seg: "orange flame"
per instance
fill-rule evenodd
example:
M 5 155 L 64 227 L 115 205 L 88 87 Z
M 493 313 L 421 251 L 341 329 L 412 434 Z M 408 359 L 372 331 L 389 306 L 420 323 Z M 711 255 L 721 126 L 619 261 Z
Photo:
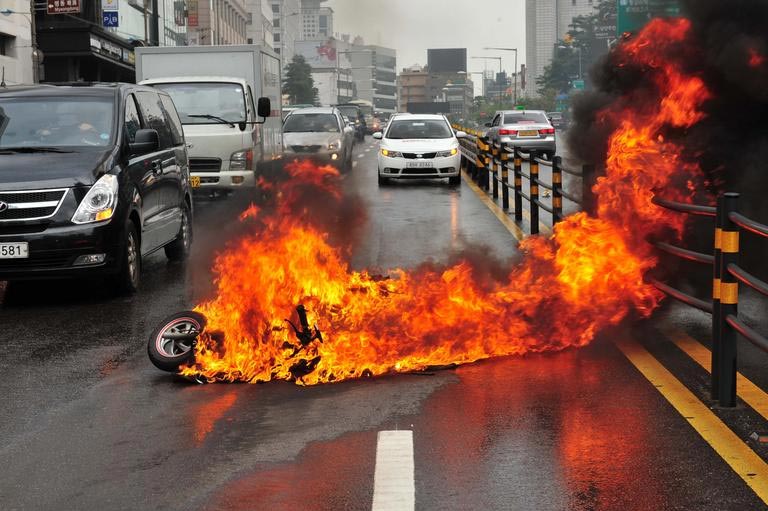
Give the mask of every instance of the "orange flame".
M 468 261 L 445 268 L 427 266 L 413 270 L 394 269 L 386 277 L 350 270 L 343 247 L 334 246 L 313 220 L 313 209 L 300 207 L 309 190 L 325 194 L 324 209 L 339 208 L 342 200 L 338 173 L 331 168 L 296 163 L 285 166 L 289 179 L 276 187 L 275 211 L 250 207 L 240 219 L 254 223 L 253 233 L 240 239 L 215 259 L 217 295 L 196 308 L 208 318 L 208 330 L 196 347 L 195 361 L 181 372 L 214 381 L 260 382 L 283 379 L 306 385 L 469 362 L 491 357 L 561 349 L 588 344 L 602 327 L 619 322 L 633 310 L 647 317 L 659 303 L 660 295 L 643 277 L 657 263 L 644 239 L 669 232 L 682 234 L 683 221 L 650 203 L 657 189 L 672 199 L 686 198 L 699 169 L 679 161 L 680 147 L 663 139 L 664 127 L 687 128 L 703 118 L 700 106 L 710 96 L 701 78 L 684 74 L 667 56 L 687 40 L 690 24 L 686 19 L 654 20 L 635 38 L 624 43 L 618 51 L 627 64 L 644 66 L 652 73 L 656 99 L 639 103 L 627 98 L 602 112 L 601 119 L 617 127 L 611 136 L 605 174 L 593 189 L 598 195 L 597 218 L 579 213 L 556 225 L 551 239 L 531 238 L 520 244 L 525 257 L 501 282 L 483 281 Z M 283 319 L 301 302 L 325 336 L 325 343 L 314 343 L 296 354 L 296 340 Z M 297 359 L 314 369 L 307 374 L 296 371 Z

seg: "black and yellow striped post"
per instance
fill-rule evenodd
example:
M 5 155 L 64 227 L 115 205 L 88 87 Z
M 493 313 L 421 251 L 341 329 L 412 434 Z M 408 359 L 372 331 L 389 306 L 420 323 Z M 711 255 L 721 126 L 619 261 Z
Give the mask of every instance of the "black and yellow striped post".
M 726 321 L 729 316 L 737 317 L 739 288 L 737 279 L 727 270 L 730 264 L 738 265 L 739 245 L 739 228 L 730 218 L 730 212 L 737 212 L 739 193 L 725 193 L 722 201 L 721 216 L 722 227 L 720 239 L 721 253 L 720 275 L 721 279 L 719 295 L 720 301 L 720 349 L 718 365 L 719 371 L 719 379 L 718 400 L 721 407 L 736 407 L 737 344 L 738 334 Z
M 502 142 L 500 145 L 500 168 L 502 187 L 502 206 L 504 210 L 509 210 L 509 192 L 508 169 L 509 152 L 507 152 L 506 144 Z
M 522 160 L 517 147 L 513 147 L 513 152 L 514 158 L 513 162 L 514 184 L 514 209 L 515 219 L 518 223 L 522 221 L 522 198 L 521 194 L 522 190 Z
M 484 159 L 483 182 L 483 187 L 486 192 L 490 190 L 490 174 L 492 171 L 492 161 L 491 146 L 486 139 L 484 142 Z
M 538 181 L 539 175 L 539 165 L 536 159 L 538 156 L 537 150 L 531 150 L 529 154 L 529 160 L 530 178 L 529 182 L 530 200 L 530 212 L 531 234 L 535 235 L 539 233 L 539 208 L 537 204 L 539 197 Z
M 492 148 L 493 161 L 492 174 L 493 183 L 492 184 L 492 193 L 494 199 L 498 199 L 499 192 L 498 183 L 498 179 L 500 172 L 500 167 L 501 163 L 500 158 L 500 151 L 498 146 L 495 143 Z
M 562 219 L 562 207 L 563 203 L 562 190 L 562 158 L 559 156 L 554 156 L 552 163 L 552 186 L 553 190 L 552 197 L 553 219 L 553 225 Z
M 711 397 L 714 401 L 719 399 L 720 371 L 720 361 L 722 320 L 720 298 L 722 254 L 721 249 L 722 227 L 723 196 L 719 196 L 717 200 L 717 204 L 715 220 L 713 277 L 712 300 L 713 309 L 712 316 L 712 340 L 711 363 Z

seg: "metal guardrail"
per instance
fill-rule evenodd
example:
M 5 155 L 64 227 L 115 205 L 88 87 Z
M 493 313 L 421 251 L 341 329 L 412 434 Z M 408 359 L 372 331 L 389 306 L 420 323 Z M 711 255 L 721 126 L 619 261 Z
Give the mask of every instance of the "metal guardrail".
M 711 397 L 724 407 L 736 407 L 737 349 L 737 342 L 740 335 L 768 354 L 768 338 L 747 325 L 738 314 L 739 282 L 768 297 L 768 284 L 746 271 L 738 265 L 740 246 L 739 240 L 741 229 L 768 239 L 768 226 L 748 218 L 738 212 L 738 193 L 726 193 L 719 197 L 716 207 L 682 203 L 656 198 L 652 201 L 658 206 L 681 213 L 714 217 L 714 250 L 712 256 L 663 243 L 654 243 L 657 248 L 683 259 L 711 265 L 713 269 L 712 300 L 707 301 L 696 298 L 659 281 L 653 282 L 662 292 L 688 305 L 712 314 Z
M 523 199 L 529 202 L 530 210 L 531 235 L 539 234 L 539 220 L 540 210 L 544 210 L 551 215 L 553 224 L 563 220 L 563 198 L 581 206 L 584 201 L 563 190 L 563 173 L 582 178 L 590 171 L 590 166 L 586 165 L 580 170 L 570 169 L 563 167 L 561 157 L 556 156 L 551 160 L 542 159 L 536 150 L 524 151 L 508 143 L 492 143 L 487 137 L 486 133 L 454 125 L 455 129 L 464 131 L 469 137 L 460 140 L 462 156 L 462 170 L 466 172 L 487 192 L 491 193 L 496 201 L 501 194 L 502 207 L 505 211 L 510 209 L 510 190 L 512 194 L 515 219 L 518 223 L 523 221 Z M 552 167 L 552 178 L 550 184 L 539 178 L 539 166 Z M 552 193 L 551 206 L 542 202 L 539 192 L 541 187 Z M 585 181 L 583 188 L 585 193 L 590 193 Z M 529 172 L 522 170 L 525 161 Z M 510 170 L 514 179 L 510 183 Z M 527 181 L 527 187 L 523 187 L 523 180 Z

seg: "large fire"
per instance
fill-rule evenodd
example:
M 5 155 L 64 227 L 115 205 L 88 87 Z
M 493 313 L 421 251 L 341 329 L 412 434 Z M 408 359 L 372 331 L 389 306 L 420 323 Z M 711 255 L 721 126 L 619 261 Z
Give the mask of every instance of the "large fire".
M 627 64 L 645 67 L 655 90 L 653 100 L 626 97 L 600 113 L 604 121 L 616 127 L 610 139 L 605 174 L 594 187 L 599 199 L 596 218 L 580 212 L 557 225 L 551 238 L 533 237 L 520 244 L 525 257 L 501 282 L 480 278 L 469 261 L 442 268 L 426 266 L 413 270 L 392 269 L 385 277 L 350 269 L 347 248 L 331 242 L 330 236 L 318 227 L 312 207 L 301 208 L 308 194 L 323 194 L 323 211 L 338 211 L 343 201 L 338 173 L 331 168 L 296 163 L 287 165 L 288 180 L 273 187 L 274 205 L 260 209 L 253 206 L 240 217 L 252 230 L 216 258 L 217 294 L 196 308 L 208 318 L 208 326 L 196 348 L 194 363 L 181 369 L 183 374 L 213 381 L 260 382 L 283 379 L 306 385 L 476 361 L 490 357 L 563 349 L 588 344 L 602 327 L 618 323 L 632 311 L 648 317 L 662 297 L 643 277 L 657 263 L 645 240 L 649 237 L 682 233 L 681 220 L 650 203 L 656 191 L 678 200 L 689 196 L 698 177 L 698 168 L 680 162 L 681 148 L 663 137 L 665 128 L 686 129 L 702 118 L 700 107 L 709 95 L 701 78 L 685 74 L 669 55 L 686 42 L 690 28 L 688 20 L 654 20 L 645 30 L 616 49 Z M 324 335 L 324 343 L 316 342 L 297 352 L 297 341 L 284 319 L 301 303 Z

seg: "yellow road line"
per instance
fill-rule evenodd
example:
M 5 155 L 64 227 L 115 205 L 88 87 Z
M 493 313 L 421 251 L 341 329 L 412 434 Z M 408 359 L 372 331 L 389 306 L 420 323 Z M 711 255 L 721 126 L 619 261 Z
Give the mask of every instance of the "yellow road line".
M 715 451 L 746 483 L 762 501 L 768 504 L 768 465 L 706 406 L 645 349 L 634 341 L 623 340 L 615 342 L 627 358 Z
M 687 334 L 676 330 L 674 331 L 663 332 L 685 353 L 707 371 L 711 373 L 711 351 L 705 346 Z M 740 373 L 737 373 L 737 395 L 758 413 L 768 420 L 768 393 L 765 392 Z
M 465 181 L 470 188 L 501 222 L 518 241 L 522 241 L 525 237 L 525 233 L 522 230 L 506 212 L 483 190 L 478 186 L 466 172 L 462 172 Z M 551 234 L 551 229 L 540 222 L 540 231 L 546 234 Z M 530 222 L 530 216 L 528 211 L 524 210 L 522 215 Z

